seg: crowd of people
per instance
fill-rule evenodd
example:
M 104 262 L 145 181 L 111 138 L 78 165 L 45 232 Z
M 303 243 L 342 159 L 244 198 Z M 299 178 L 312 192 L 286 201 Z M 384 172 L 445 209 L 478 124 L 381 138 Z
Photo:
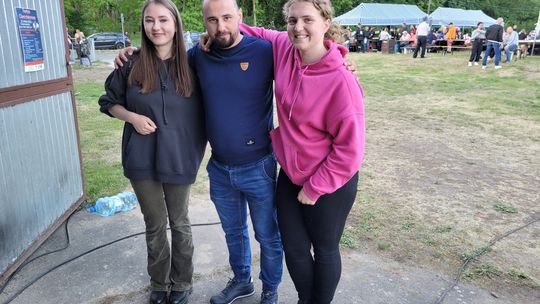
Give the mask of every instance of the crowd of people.
M 451 23 L 447 26 L 440 26 L 439 29 L 431 29 L 428 18 L 424 17 L 422 23 L 417 25 L 402 23 L 401 27 L 385 27 L 363 26 L 360 22 L 353 32 L 349 26 L 343 28 L 343 43 L 348 47 L 350 51 L 363 52 L 377 51 L 380 52 L 384 42 L 393 41 L 393 51 L 397 53 L 401 52 L 403 48 L 415 49 L 418 42 L 418 36 L 425 37 L 427 45 L 434 45 L 438 41 L 445 41 L 450 48 L 453 41 L 457 39 L 465 39 L 460 29 Z
M 477 65 L 482 58 L 481 54 L 490 40 L 498 42 L 498 46 L 491 44 L 490 57 L 496 57 L 497 52 L 504 52 L 506 57 L 504 63 L 509 63 L 513 54 L 518 50 L 523 54 L 531 53 L 531 45 L 520 41 L 532 40 L 540 38 L 532 31 L 528 33 L 525 29 L 521 29 L 518 34 L 516 24 L 500 31 L 499 26 L 504 27 L 504 20 L 499 18 L 490 32 L 497 29 L 499 36 L 486 39 L 486 33 L 489 28 L 485 30 L 483 22 L 479 22 L 474 30 L 470 31 L 459 28 L 451 22 L 447 26 L 441 25 L 437 29 L 433 29 L 430 21 L 426 15 L 419 25 L 409 25 L 402 23 L 401 27 L 384 27 L 364 26 L 359 22 L 354 31 L 348 26 L 342 28 L 343 37 L 342 42 L 351 52 L 360 52 L 364 53 L 373 51 L 382 52 L 384 43 L 388 43 L 387 52 L 399 53 L 405 50 L 411 50 L 415 59 L 419 54 L 422 59 L 426 52 L 443 50 L 450 53 L 457 48 L 462 49 L 471 49 L 471 55 L 468 66 Z

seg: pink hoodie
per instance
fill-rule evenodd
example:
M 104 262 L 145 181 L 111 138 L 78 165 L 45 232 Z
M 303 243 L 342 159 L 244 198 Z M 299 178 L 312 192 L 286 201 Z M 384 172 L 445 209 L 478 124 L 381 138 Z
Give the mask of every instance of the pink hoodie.
M 316 201 L 321 195 L 332 193 L 344 185 L 359 169 L 363 158 L 365 134 L 363 100 L 363 92 L 355 76 L 345 67 L 343 58 L 347 52 L 345 48 L 330 41 L 324 41 L 328 51 L 318 62 L 308 65 L 302 65 L 299 51 L 294 48 L 290 42 L 287 33 L 252 27 L 242 24 L 241 32 L 270 41 L 273 47 L 276 104 L 279 122 L 279 126 L 271 132 L 272 144 L 277 158 L 281 166 L 293 183 L 302 186 L 305 193 L 311 200 Z

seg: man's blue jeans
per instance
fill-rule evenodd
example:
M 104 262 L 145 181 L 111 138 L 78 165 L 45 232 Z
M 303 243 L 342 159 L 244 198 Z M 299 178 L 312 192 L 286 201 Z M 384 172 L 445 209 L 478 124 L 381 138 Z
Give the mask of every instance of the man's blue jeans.
M 226 238 L 229 254 L 229 262 L 237 280 L 246 282 L 251 276 L 251 253 L 247 222 L 247 207 L 249 204 L 249 210 L 255 234 L 255 239 L 259 242 L 261 254 L 260 258 L 261 270 L 259 278 L 263 281 L 263 291 L 276 291 L 282 276 L 282 269 L 283 251 L 277 221 L 275 195 L 277 169 L 275 157 L 271 154 L 253 163 L 237 166 L 231 166 L 220 163 L 211 157 L 207 166 L 210 183 L 210 194 L 219 215 Z
M 489 56 L 492 49 L 494 49 L 495 55 L 495 66 L 499 65 L 501 59 L 500 44 L 496 42 L 488 41 L 487 44 L 483 59 L 482 60 L 482 65 L 485 66 L 487 65 L 487 59 Z
M 369 52 L 369 40 L 364 41 L 362 42 L 363 44 L 363 52 Z
M 518 48 L 518 45 L 516 44 L 511 44 L 513 45 L 509 45 L 505 51 L 506 59 L 506 63 L 510 62 L 511 54 L 512 52 Z

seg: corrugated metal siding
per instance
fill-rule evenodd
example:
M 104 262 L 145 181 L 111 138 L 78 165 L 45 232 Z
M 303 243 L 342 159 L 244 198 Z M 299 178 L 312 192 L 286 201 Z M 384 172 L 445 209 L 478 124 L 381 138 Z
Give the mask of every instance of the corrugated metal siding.
M 70 92 L 0 109 L 0 269 L 0 274 L 48 227 L 76 201 L 81 197 L 83 192 L 76 131 Z
M 25 84 L 57 79 L 67 77 L 65 53 L 65 36 L 64 36 L 60 1 L 43 1 L 39 0 L 29 1 L 11 0 L 9 1 L 2 1 L 0 8 L 0 88 L 3 88 Z M 16 13 L 16 7 L 32 9 L 36 10 L 40 26 L 43 50 L 45 69 L 40 71 L 24 73 L 24 63 L 18 31 Z

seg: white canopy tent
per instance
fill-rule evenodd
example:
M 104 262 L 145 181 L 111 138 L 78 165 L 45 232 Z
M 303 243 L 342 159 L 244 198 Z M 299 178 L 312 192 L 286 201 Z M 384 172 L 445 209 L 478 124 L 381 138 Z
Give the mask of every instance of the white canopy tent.
M 360 22 L 364 25 L 384 26 L 387 25 L 399 25 L 404 22 L 407 24 L 417 24 L 421 22 L 423 17 L 428 16 L 415 5 L 397 4 L 362 3 L 350 11 L 333 19 L 341 25 L 356 25 Z
M 495 23 L 497 21 L 490 17 L 480 10 L 466 10 L 457 8 L 453 8 L 439 7 L 429 15 L 432 20 L 432 25 L 447 25 L 451 22 L 455 25 L 459 27 L 476 27 L 478 22 L 483 22 L 485 26 L 489 26 Z

